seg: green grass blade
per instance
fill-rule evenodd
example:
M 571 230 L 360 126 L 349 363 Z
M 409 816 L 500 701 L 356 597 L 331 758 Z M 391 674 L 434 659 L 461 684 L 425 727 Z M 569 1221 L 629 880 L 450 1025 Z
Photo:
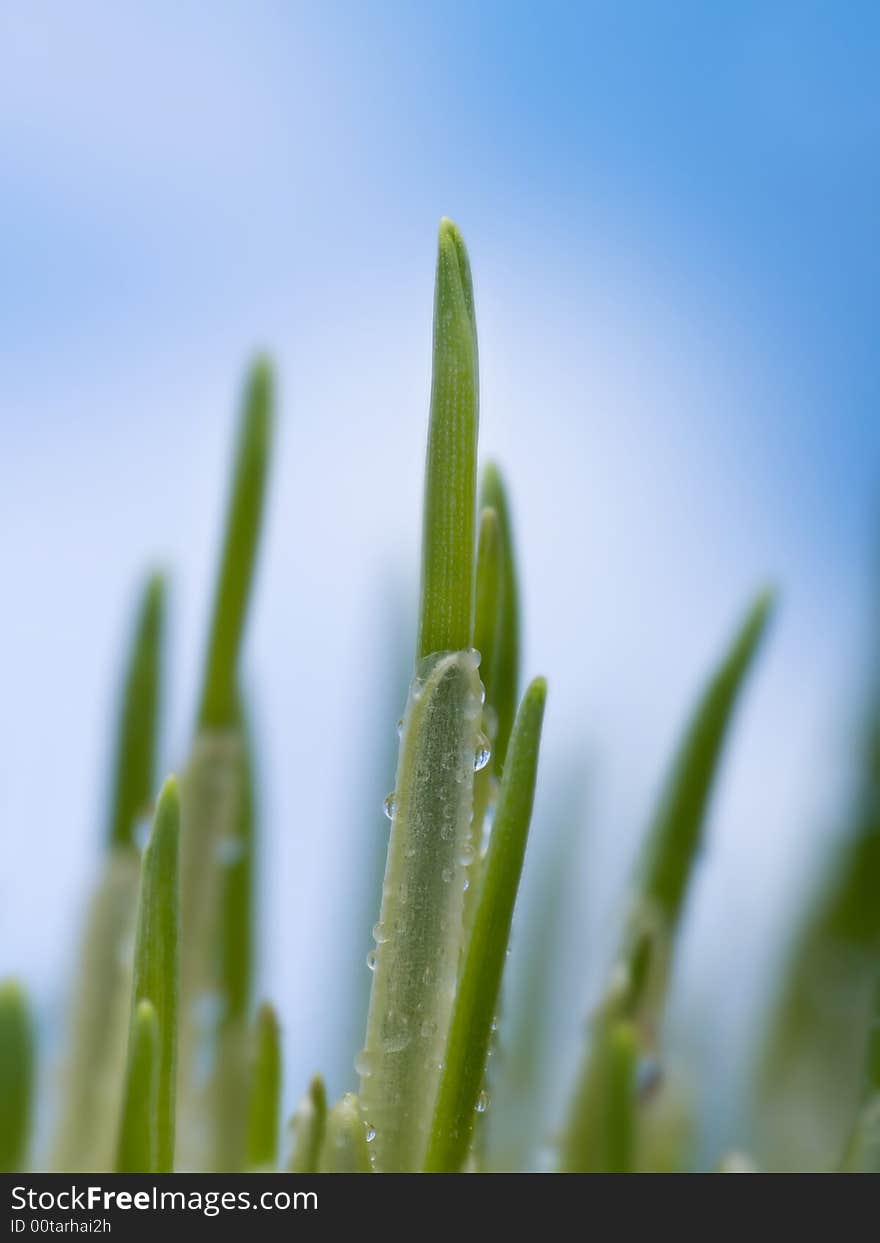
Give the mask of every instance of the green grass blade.
M 460 1170 L 467 1155 L 484 1074 L 526 844 L 533 803 L 541 728 L 546 696 L 545 680 L 536 678 L 526 693 L 512 733 L 509 755 L 483 873 L 480 896 L 457 993 L 425 1167 L 432 1172 Z
M 262 1004 L 257 1014 L 254 1036 L 255 1043 L 250 1091 L 247 1138 L 247 1166 L 252 1169 L 273 1170 L 277 1168 L 281 1089 L 281 1058 L 279 1025 L 275 1011 L 269 1004 Z
M 708 686 L 686 732 L 650 833 L 642 886 L 645 897 L 659 906 L 670 923 L 677 921 L 700 844 L 707 807 L 733 711 L 741 688 L 766 627 L 774 601 L 769 592 L 760 595 L 749 611 L 727 655 Z
M 321 1075 L 315 1075 L 312 1080 L 307 1094 L 300 1102 L 292 1121 L 293 1147 L 289 1165 L 290 1172 L 302 1174 L 317 1173 L 326 1130 L 327 1114 L 326 1090 Z
M 329 1111 L 319 1165 L 320 1173 L 372 1173 L 368 1144 L 369 1131 L 363 1119 L 357 1097 L 352 1094 L 347 1094 Z
M 452 651 L 424 659 L 413 682 L 404 715 L 396 787 L 365 1045 L 358 1062 L 364 1117 L 375 1132 L 374 1161 L 378 1171 L 410 1171 L 422 1168 L 449 1026 L 459 961 L 473 788 L 474 763 L 481 713 L 481 686 L 473 653 Z
M 151 836 L 143 856 L 132 996 L 134 1006 L 133 1025 L 137 1018 L 139 1002 L 146 1000 L 153 1006 L 158 1020 L 159 1044 L 156 1115 L 157 1119 L 156 1169 L 164 1173 L 173 1169 L 175 1141 L 175 1118 L 177 1051 L 178 969 L 178 853 L 180 810 L 177 783 L 173 777 L 165 782 L 159 797 Z
M 880 1173 L 880 986 L 875 990 L 875 1000 L 868 1037 L 865 1064 L 865 1083 L 862 1103 L 844 1155 L 841 1170 L 845 1172 Z
M 263 514 L 271 445 L 273 414 L 273 378 L 269 362 L 261 357 L 253 366 L 247 380 L 225 532 L 215 595 L 198 719 L 199 726 L 204 729 L 221 728 L 235 723 L 238 705 L 238 655 L 247 612 Z
M 125 672 L 115 757 L 107 841 L 113 846 L 134 846 L 134 834 L 139 821 L 149 811 L 155 787 L 155 771 L 160 693 L 160 672 L 165 606 L 165 584 L 161 575 L 155 573 L 147 580 L 139 607 L 128 665 Z
M 31 1130 L 35 1058 L 33 1028 L 26 996 L 20 986 L 14 981 L 0 982 L 0 1102 L 0 1172 L 9 1173 L 20 1171 L 26 1161 Z
M 496 681 L 495 668 L 502 613 L 503 587 L 503 549 L 499 519 L 495 509 L 484 508 L 480 515 L 477 558 L 474 645 L 481 655 L 480 673 L 486 694 L 486 704 L 492 704 Z
M 602 1165 L 602 1051 L 610 1026 L 623 1019 L 635 1022 L 643 1048 L 652 1049 L 663 1011 L 677 929 L 700 846 L 709 798 L 738 697 L 765 631 L 772 608 L 772 596 L 765 592 L 756 599 L 700 700 L 682 740 L 649 834 L 622 952 L 604 1000 L 594 1020 L 572 1101 L 561 1147 L 562 1169 L 567 1172 L 594 1172 Z
M 131 953 L 140 876 L 140 857 L 135 838 L 136 829 L 150 809 L 154 793 L 166 590 L 162 576 L 154 574 L 147 580 L 139 603 L 129 656 L 121 686 L 120 709 L 113 764 L 106 851 L 101 874 L 89 906 L 71 997 L 70 1030 L 52 1143 L 53 1168 L 94 1173 L 110 1169 L 115 1159 L 130 1019 Z M 84 1130 L 81 1118 L 89 1117 L 89 1127 Z
M 636 1076 L 638 1052 L 638 1038 L 633 1026 L 625 1021 L 610 1027 L 602 1054 L 603 1069 L 600 1137 L 601 1141 L 599 1170 L 606 1173 L 630 1173 L 634 1171 L 636 1135 Z
M 116 1169 L 118 1173 L 156 1173 L 159 1145 L 158 1100 L 160 1048 L 159 1024 L 155 1008 L 149 1001 L 143 1000 L 138 1003 L 133 1017 L 123 1103 Z
M 418 647 L 419 658 L 438 651 L 461 650 L 471 647 L 474 620 L 476 508 L 476 463 L 478 424 L 478 363 L 472 285 L 466 250 L 455 224 L 445 219 L 440 223 L 435 291 L 432 384 L 424 498 L 421 594 Z
M 487 700 L 494 711 L 496 727 L 493 742 L 493 764 L 499 775 L 503 770 L 510 733 L 513 725 L 518 695 L 520 632 L 518 583 L 512 525 L 506 490 L 500 472 L 495 465 L 489 463 L 483 474 L 480 506 L 494 510 L 497 516 L 502 547 L 501 618 L 490 673 L 492 686 L 491 699 L 487 692 Z

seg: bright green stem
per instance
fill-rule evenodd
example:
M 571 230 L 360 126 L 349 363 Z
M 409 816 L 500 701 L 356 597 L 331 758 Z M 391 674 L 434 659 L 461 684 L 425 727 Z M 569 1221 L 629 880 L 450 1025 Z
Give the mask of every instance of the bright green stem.
M 474 622 L 476 506 L 476 463 L 478 424 L 478 361 L 472 284 L 467 253 L 455 224 L 445 219 L 440 223 L 435 291 L 432 382 L 424 496 L 421 595 L 418 648 L 420 658 L 438 651 L 470 649 Z
M 144 853 L 134 962 L 132 1032 L 130 1047 L 134 1044 L 140 1001 L 147 1000 L 152 1004 L 158 1021 L 159 1047 L 156 1094 L 157 1143 L 155 1168 L 161 1172 L 172 1171 L 174 1162 L 178 1003 L 178 920 L 179 896 L 178 873 L 180 806 L 176 779 L 167 780 L 160 793 L 151 836 Z
M 321 1075 L 315 1075 L 312 1080 L 307 1095 L 302 1098 L 292 1120 L 293 1148 L 289 1164 L 290 1172 L 302 1174 L 318 1173 L 321 1149 L 323 1145 L 327 1118 L 327 1107 L 325 1086 Z
M 253 1060 L 250 1089 L 247 1135 L 247 1166 L 252 1169 L 273 1170 L 277 1168 L 281 1091 L 281 1060 L 279 1024 L 274 1009 L 267 1003 L 259 1008 L 255 1026 Z
M 159 1024 L 155 1008 L 148 1000 L 142 1000 L 137 1005 L 132 1022 L 128 1063 L 126 1072 L 116 1169 L 117 1173 L 157 1173 L 158 1137 L 158 1092 L 160 1072 L 160 1039 Z
M 262 519 L 270 454 L 273 417 L 273 378 L 269 362 L 261 357 L 253 365 L 245 388 L 241 426 L 235 460 L 225 533 L 216 587 L 198 720 L 201 729 L 222 728 L 233 724 L 237 717 L 238 655 L 247 612 Z
M 26 1162 L 31 1128 L 34 1069 L 35 1062 L 33 1028 L 26 996 L 20 986 L 14 981 L 5 981 L 0 984 L 0 1114 L 0 1172 L 14 1173 L 20 1170 Z
M 404 713 L 393 816 L 377 937 L 376 958 L 365 1045 L 358 1062 L 364 1118 L 376 1132 L 374 1163 L 380 1171 L 415 1171 L 423 1164 L 452 1011 L 459 958 L 473 788 L 474 757 L 481 715 L 481 689 L 474 652 L 437 653 L 421 662 Z
M 446 1056 L 435 1109 L 425 1169 L 432 1172 L 455 1171 L 461 1168 L 467 1155 L 483 1080 L 527 839 L 533 803 L 541 729 L 546 696 L 545 680 L 536 678 L 526 693 L 513 730 L 499 801 L 484 868 L 480 895 L 453 1011 Z
M 108 833 L 108 841 L 111 846 L 134 846 L 136 828 L 140 820 L 149 810 L 155 786 L 155 769 L 160 693 L 160 670 L 165 604 L 165 585 L 161 575 L 155 573 L 147 581 L 139 607 L 129 660 L 124 679 L 114 764 Z
M 372 1173 L 367 1137 L 368 1131 L 356 1096 L 348 1093 L 330 1110 L 327 1118 L 326 1129 L 318 1169 L 323 1173 Z
M 520 632 L 519 611 L 519 596 L 515 552 L 510 512 L 503 480 L 497 467 L 489 463 L 483 474 L 480 503 L 483 508 L 493 509 L 497 517 L 502 548 L 501 555 L 502 582 L 501 587 L 500 622 L 489 675 L 492 684 L 491 695 L 486 696 L 495 713 L 496 730 L 493 742 L 493 763 L 497 772 L 502 773 L 515 713 L 518 695 Z

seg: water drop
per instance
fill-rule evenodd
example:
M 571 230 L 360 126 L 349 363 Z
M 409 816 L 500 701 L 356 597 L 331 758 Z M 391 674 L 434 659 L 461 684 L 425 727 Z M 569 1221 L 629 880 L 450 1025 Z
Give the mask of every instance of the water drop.
M 489 1105 L 489 1094 L 485 1091 L 481 1091 L 477 1099 L 476 1106 L 476 1111 L 479 1113 L 485 1113 Z
M 376 1131 L 372 1124 L 368 1123 L 366 1125 L 366 1142 L 369 1143 L 373 1142 L 376 1136 Z
M 376 970 L 377 954 L 375 950 L 368 951 L 366 958 L 366 965 L 371 972 Z
M 444 883 L 449 883 L 452 878 L 452 870 L 447 867 L 442 869 L 441 876 Z
M 466 877 L 463 883 L 463 891 L 466 891 L 465 892 L 469 889 L 470 885 L 469 881 Z
M 389 820 L 393 820 L 395 814 L 397 809 L 397 804 L 396 793 L 392 791 L 385 798 L 383 806 L 384 813 Z
M 354 1062 L 354 1068 L 356 1073 L 362 1078 L 366 1079 L 372 1075 L 374 1067 L 374 1059 L 372 1054 L 363 1048 L 357 1055 Z
M 468 841 L 463 844 L 457 860 L 462 866 L 467 867 L 473 862 L 475 855 L 474 846 Z
M 485 768 L 491 759 L 491 744 L 488 737 L 484 733 L 480 733 L 478 736 L 474 758 L 474 771 L 477 772 Z
M 230 867 L 243 858 L 245 851 L 245 844 L 240 838 L 230 837 L 224 837 L 217 842 L 215 848 L 215 859 L 220 866 Z
M 397 722 L 396 728 L 398 736 L 402 736 L 404 724 L 404 719 L 402 716 Z
M 372 933 L 374 939 L 378 945 L 386 943 L 390 938 L 383 922 L 379 921 L 373 926 Z

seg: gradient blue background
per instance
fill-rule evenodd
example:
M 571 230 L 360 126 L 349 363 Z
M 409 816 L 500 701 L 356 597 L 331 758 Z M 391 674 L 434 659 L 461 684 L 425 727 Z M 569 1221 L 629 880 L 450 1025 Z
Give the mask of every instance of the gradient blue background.
M 416 585 L 436 220 L 451 214 L 467 237 L 475 270 L 483 372 L 482 446 L 503 463 L 513 492 L 525 591 L 525 672 L 546 672 L 551 687 L 534 853 L 564 791 L 576 789 L 586 805 L 568 946 L 569 988 L 557 1001 L 559 1092 L 585 1010 L 611 948 L 633 852 L 683 714 L 753 589 L 769 579 L 781 586 L 781 612 L 743 710 L 712 813 L 711 840 L 688 917 L 671 1021 L 675 1048 L 715 1107 L 712 1143 L 734 1142 L 749 1040 L 803 886 L 838 823 L 867 656 L 878 478 L 878 182 L 880 9 L 869 3 L 108 4 L 5 1 L 0 8 L 0 559 L 3 568 L 0 823 L 0 968 L 26 974 L 51 1031 L 99 846 L 115 679 L 139 574 L 157 562 L 172 570 L 174 637 L 164 767 L 180 765 L 190 726 L 237 394 L 252 349 L 270 348 L 282 377 L 279 450 L 246 659 L 261 744 L 266 845 L 263 988 L 281 1004 L 291 1100 L 317 1065 L 339 1091 L 349 1076 L 357 1018 L 340 1014 L 339 996 L 365 982 L 380 801 L 394 774 L 389 743 L 401 693 L 388 654 L 406 647 Z

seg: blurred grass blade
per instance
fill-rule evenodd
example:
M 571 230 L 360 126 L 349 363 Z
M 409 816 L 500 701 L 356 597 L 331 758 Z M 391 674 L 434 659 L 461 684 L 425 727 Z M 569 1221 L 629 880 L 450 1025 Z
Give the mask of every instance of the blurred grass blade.
M 22 1169 L 27 1159 L 31 1131 L 35 1061 L 33 1027 L 25 993 L 15 981 L 0 982 L 0 1103 L 0 1172 L 13 1173 Z
M 172 1171 L 174 1162 L 178 1005 L 178 920 L 179 894 L 178 871 L 180 809 L 177 782 L 172 776 L 165 782 L 159 797 L 152 832 L 143 857 L 132 994 L 134 1007 L 131 1043 L 134 1042 L 139 1003 L 144 1000 L 151 1002 L 157 1018 L 159 1041 L 156 1093 L 156 1169 L 161 1172 Z
M 424 497 L 421 598 L 419 624 L 418 657 L 436 652 L 471 648 L 474 618 L 476 509 L 476 462 L 478 423 L 478 363 L 472 283 L 468 258 L 461 236 L 453 222 L 445 219 L 440 223 L 435 291 L 432 383 Z
M 438 653 L 421 661 L 404 713 L 396 788 L 390 807 L 393 814 L 380 918 L 376 931 L 375 966 L 365 1045 L 358 1061 L 364 1117 L 376 1134 L 374 1160 L 378 1171 L 412 1171 L 422 1168 L 449 1026 L 459 960 L 473 788 L 474 764 L 481 712 L 481 686 L 473 652 Z
M 60 1170 L 94 1172 L 110 1170 L 115 1160 L 131 1005 L 131 952 L 140 876 L 140 859 L 135 833 L 149 812 L 154 794 L 166 590 L 162 576 L 154 574 L 145 583 L 137 611 L 129 656 L 123 679 L 107 830 L 107 850 L 86 921 L 72 993 L 69 1046 L 61 1084 L 60 1103 L 52 1144 L 53 1167 Z M 88 1129 L 81 1126 L 84 1116 L 90 1119 Z
M 131 652 L 124 683 L 116 750 L 108 837 L 110 844 L 118 846 L 135 845 L 135 830 L 139 822 L 149 811 L 155 786 L 155 771 L 160 693 L 160 670 L 165 608 L 165 585 L 161 575 L 153 574 L 147 581 L 138 612 Z
M 240 1169 L 245 1157 L 247 1118 L 247 1025 L 245 1012 L 250 991 L 253 916 L 251 897 L 252 846 L 249 836 L 253 815 L 250 762 L 239 696 L 239 653 L 255 566 L 270 459 L 273 418 L 273 381 L 269 362 L 259 358 L 252 368 L 246 386 L 213 610 L 196 733 L 183 787 L 182 888 L 181 920 L 182 938 L 181 988 L 180 1159 L 186 1168 L 205 1170 Z
M 537 678 L 527 690 L 514 728 L 498 806 L 483 873 L 481 892 L 457 993 L 425 1167 L 430 1172 L 456 1171 L 461 1168 L 467 1155 L 483 1081 L 526 844 L 533 803 L 541 729 L 546 696 L 545 680 Z
M 601 1145 L 599 1166 L 601 1173 L 630 1173 L 634 1171 L 636 1131 L 635 1095 L 638 1048 L 637 1036 L 632 1025 L 624 1021 L 615 1024 L 608 1030 L 601 1056 L 603 1061 L 601 1123 L 599 1131 Z
M 677 928 L 700 847 L 709 798 L 736 703 L 773 609 L 771 595 L 764 591 L 754 602 L 719 668 L 710 681 L 685 732 L 649 833 L 623 949 L 601 1006 L 594 1019 L 571 1105 L 561 1148 L 562 1169 L 566 1172 L 595 1172 L 602 1166 L 602 1050 L 610 1028 L 623 1018 L 635 1024 L 643 1051 L 652 1051 L 663 1011 Z
M 250 1090 L 247 1143 L 247 1167 L 258 1170 L 276 1170 L 278 1161 L 278 1147 L 281 1094 L 281 1060 L 279 1024 L 274 1010 L 269 1004 L 263 1004 L 258 1011 L 254 1032 L 255 1042 Z
M 864 1040 L 874 1012 L 880 942 L 880 673 L 877 669 L 860 750 L 859 784 L 848 820 L 822 866 L 785 960 L 786 971 L 774 1003 L 757 1071 L 756 1096 L 759 1103 L 757 1150 L 762 1167 L 774 1170 L 820 1172 L 834 1169 L 850 1136 L 853 1118 L 863 1099 Z M 814 1118 L 822 1118 L 822 1126 L 813 1125 Z
M 880 987 L 877 986 L 867 1042 L 863 1096 L 854 1127 L 849 1139 L 841 1167 L 842 1172 L 880 1173 Z
M 215 999 L 217 1012 L 216 1041 L 206 1092 L 210 1107 L 204 1123 L 210 1130 L 212 1141 L 209 1163 L 217 1170 L 239 1171 L 246 1159 L 251 1059 L 250 1011 L 253 987 L 254 931 L 254 890 L 256 807 L 252 734 L 243 714 L 236 759 L 238 776 L 230 806 L 235 806 L 237 814 L 231 821 L 229 835 L 221 838 L 215 846 L 214 861 L 218 866 L 216 922 L 211 938 L 221 942 L 216 978 L 208 995 Z
M 305 1174 L 318 1172 L 321 1150 L 323 1146 L 327 1116 L 326 1092 L 322 1076 L 316 1075 L 312 1080 L 307 1095 L 302 1098 L 292 1119 L 293 1147 L 289 1164 L 290 1173 Z
M 368 1144 L 369 1132 L 363 1119 L 357 1097 L 352 1094 L 347 1094 L 329 1111 L 319 1165 L 320 1173 L 372 1173 Z
M 656 1026 L 663 1006 L 674 939 L 695 864 L 702 845 L 703 831 L 709 800 L 737 700 L 768 623 L 773 603 L 770 592 L 761 593 L 749 610 L 727 654 L 707 686 L 686 731 L 662 795 L 658 811 L 649 832 L 638 888 L 640 895 L 632 915 L 624 958 L 628 994 L 623 1006 L 637 1020 L 648 1033 Z
M 138 1003 L 133 1017 L 125 1084 L 116 1171 L 120 1173 L 152 1173 L 157 1171 L 158 1141 L 158 1099 L 160 1048 L 159 1024 L 155 1008 L 149 1001 L 143 1000 Z
M 262 519 L 270 454 L 273 416 L 273 378 L 269 361 L 261 357 L 254 364 L 247 380 L 225 532 L 215 595 L 198 719 L 199 728 L 209 729 L 228 726 L 234 723 L 237 711 L 238 655 L 247 612 Z
M 491 696 L 487 691 L 487 700 L 495 714 L 495 735 L 493 739 L 493 761 L 496 772 L 502 773 L 518 697 L 520 629 L 519 614 L 519 595 L 513 534 L 506 492 L 501 474 L 495 465 L 489 463 L 483 474 L 480 505 L 496 512 L 501 543 L 501 567 L 502 571 L 500 621 L 490 672 Z

